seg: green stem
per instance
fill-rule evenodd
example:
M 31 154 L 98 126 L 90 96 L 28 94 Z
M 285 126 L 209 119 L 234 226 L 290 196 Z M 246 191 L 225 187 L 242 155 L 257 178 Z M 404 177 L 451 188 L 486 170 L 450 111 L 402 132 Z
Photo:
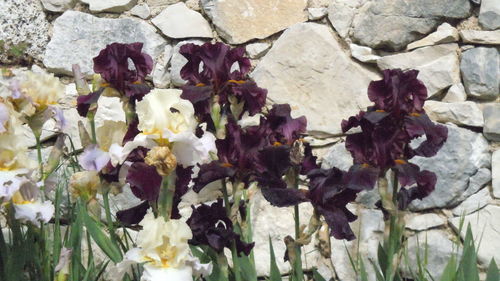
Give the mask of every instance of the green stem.
M 92 114 L 89 114 L 89 120 L 91 129 L 92 143 L 95 144 L 97 143 L 96 136 L 95 118 L 95 117 L 94 113 L 90 113 Z
M 105 211 L 106 219 L 108 226 L 110 237 L 115 246 L 119 247 L 118 240 L 118 238 L 115 231 L 115 227 L 113 223 L 110 209 L 109 198 L 109 191 L 105 191 L 103 194 L 104 207 Z
M 164 218 L 167 222 L 170 219 L 172 211 L 174 195 L 175 195 L 175 177 L 176 177 L 175 173 L 172 173 L 163 177 L 161 191 L 160 193 L 159 212 Z
M 240 281 L 242 280 L 241 276 L 239 260 L 235 241 L 232 241 L 231 246 L 231 251 L 233 263 L 233 270 L 235 278 L 236 281 Z M 222 191 L 226 210 L 228 217 L 231 217 L 231 207 L 229 204 L 229 199 L 226 180 L 224 179 L 222 182 Z M 236 225 L 238 223 L 236 222 L 232 222 Z
M 41 145 L 40 134 L 34 133 L 36 142 L 37 154 L 37 158 L 39 166 L 40 180 L 42 180 L 44 179 L 43 162 L 41 149 Z
M 301 259 L 301 246 L 297 244 L 295 247 L 296 258 L 295 263 L 292 268 L 293 268 L 295 279 L 299 281 L 303 280 L 302 262 Z M 299 206 L 295 204 L 294 209 L 295 233 L 295 240 L 297 241 L 300 237 L 300 215 Z M 295 178 L 294 185 L 295 189 L 299 189 L 299 182 L 298 173 L 295 173 Z

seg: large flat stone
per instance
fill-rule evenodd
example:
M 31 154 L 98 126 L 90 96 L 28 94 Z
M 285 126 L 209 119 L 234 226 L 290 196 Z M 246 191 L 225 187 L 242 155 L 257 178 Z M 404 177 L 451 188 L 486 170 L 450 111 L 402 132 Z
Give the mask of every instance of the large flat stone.
M 4 41 L 6 49 L 14 45 L 27 44 L 25 54 L 38 60 L 42 60 L 49 37 L 48 33 L 50 25 L 44 14 L 40 1 L 12 0 L 0 1 L 0 20 L 1 24 L 0 33 L 0 40 Z M 4 52 L 0 52 L 0 62 L 10 62 Z
M 420 40 L 410 43 L 407 47 L 408 50 L 417 49 L 415 48 L 440 44 L 447 43 L 457 42 L 459 38 L 458 30 L 454 27 L 447 23 L 443 23 L 438 27 L 436 31 L 432 33 Z
M 467 226 L 470 224 L 474 240 L 479 262 L 484 266 L 488 266 L 492 258 L 494 258 L 497 264 L 500 259 L 500 251 L 497 250 L 500 248 L 500 238 L 499 234 L 500 228 L 500 207 L 498 206 L 489 205 L 480 211 L 476 213 L 465 216 L 464 218 L 458 217 L 450 219 L 449 221 L 456 232 L 458 232 L 463 219 L 463 226 L 459 235 L 464 239 L 467 231 Z
M 158 15 L 152 19 L 152 23 L 160 29 L 162 33 L 169 37 L 178 39 L 195 37 L 208 38 L 212 38 L 213 36 L 212 31 L 208 22 L 201 14 L 188 8 L 184 3 L 180 2 L 169 6 L 166 8 Z
M 291 27 L 281 35 L 251 74 L 260 87 L 268 89 L 268 97 L 274 102 L 291 104 L 294 116 L 306 115 L 308 119 L 308 129 L 312 132 L 332 134 L 341 133 L 340 122 L 351 115 L 356 114 L 370 104 L 366 92 L 370 81 L 379 79 L 378 75 L 371 72 L 354 62 L 342 49 L 341 45 L 326 26 L 313 23 L 301 23 Z
M 468 188 L 472 188 L 472 183 L 469 182 L 471 177 L 478 173 L 481 168 L 489 168 L 491 164 L 491 157 L 487 140 L 480 134 L 466 129 L 460 128 L 452 124 L 447 124 L 448 130 L 448 139 L 441 149 L 435 156 L 430 158 L 418 157 L 414 157 L 411 162 L 419 165 L 421 169 L 425 169 L 436 173 L 437 177 L 437 181 L 435 189 L 430 195 L 422 200 L 415 200 L 409 207 L 414 210 L 422 210 L 434 208 L 453 207 L 465 199 L 461 196 Z
M 452 85 L 460 82 L 458 51 L 458 44 L 452 43 L 420 48 L 410 52 L 386 56 L 377 60 L 377 64 L 380 69 L 400 68 L 403 69 L 416 69 L 420 71 L 418 77 L 427 87 L 429 97 L 433 96 Z
M 376 48 L 387 48 L 395 50 L 400 50 L 405 48 L 407 44 L 422 38 L 427 34 L 431 32 L 446 19 L 459 19 L 469 17 L 471 10 L 471 5 L 469 0 L 444 0 L 440 1 L 428 0 L 415 0 L 411 1 L 403 0 L 373 0 L 367 2 L 361 7 L 352 21 L 353 31 L 353 39 L 360 44 Z
M 308 17 L 306 10 L 307 6 L 307 0 L 282 0 L 278 1 L 260 0 L 201 0 L 202 7 L 206 14 L 210 17 L 220 36 L 224 38 L 229 44 L 241 44 L 253 39 L 263 39 L 288 27 L 296 23 L 307 21 Z
M 478 47 L 467 50 L 462 53 L 462 59 L 460 64 L 460 68 L 466 91 L 469 96 L 479 99 L 486 100 L 495 100 L 499 95 L 500 73 L 500 56 L 498 50 L 494 48 L 482 47 Z
M 129 43 L 140 42 L 144 43 L 143 51 L 152 56 L 154 61 L 163 52 L 166 42 L 161 36 L 157 34 L 154 27 L 139 19 L 125 18 L 114 19 L 98 18 L 91 15 L 75 11 L 67 11 L 55 20 L 53 35 L 51 40 L 47 46 L 43 63 L 50 71 L 63 74 L 72 75 L 71 68 L 73 64 L 79 64 L 83 73 L 87 75 L 93 73 L 93 63 L 92 59 L 108 44 L 115 42 L 124 43 Z
M 460 33 L 460 38 L 461 36 L 463 42 L 466 43 L 478 44 L 489 45 L 500 45 L 500 30 L 491 31 L 469 30 L 461 30 Z
M 470 101 L 449 103 L 429 100 L 425 102 L 424 108 L 431 119 L 435 121 L 443 123 L 450 122 L 459 125 L 471 126 L 476 127 L 482 127 L 484 124 L 483 113 L 476 103 Z
M 488 30 L 492 30 L 500 28 L 500 5 L 497 0 L 482 0 L 479 16 L 479 22 L 484 28 Z
M 484 188 L 478 192 L 472 195 L 456 207 L 452 209 L 453 215 L 458 216 L 467 215 L 473 213 L 489 204 L 492 200 L 488 188 Z
M 51 12 L 62 12 L 66 10 L 71 9 L 76 4 L 76 0 L 41 0 L 44 9 Z

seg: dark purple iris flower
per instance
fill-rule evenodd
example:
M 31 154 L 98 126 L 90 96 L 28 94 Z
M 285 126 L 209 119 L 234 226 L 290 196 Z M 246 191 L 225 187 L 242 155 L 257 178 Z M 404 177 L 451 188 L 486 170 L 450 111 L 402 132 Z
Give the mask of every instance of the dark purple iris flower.
M 414 156 L 433 157 L 447 140 L 447 130 L 445 126 L 433 123 L 425 113 L 423 105 L 427 96 L 427 91 L 423 83 L 417 79 L 418 71 L 412 70 L 404 72 L 400 69 L 384 70 L 384 76 L 382 80 L 370 82 L 368 96 L 375 105 L 342 122 L 342 129 L 344 133 L 353 128 L 359 127 L 361 132 L 349 134 L 346 138 L 346 147 L 353 157 L 354 165 L 346 175 L 346 182 L 350 189 L 371 189 L 375 185 L 377 177 L 383 176 L 389 168 L 397 171 L 399 181 L 401 185 L 400 196 L 400 207 L 406 207 L 413 199 L 422 199 L 433 191 L 436 181 L 436 175 L 429 171 L 420 171 L 419 166 L 406 162 Z M 425 139 L 416 149 L 409 146 L 412 140 L 425 135 Z
M 94 58 L 94 71 L 100 74 L 107 83 L 111 84 L 111 86 L 127 96 L 135 100 L 141 100 L 144 95 L 149 92 L 149 88 L 143 84 L 146 76 L 152 71 L 153 65 L 153 60 L 148 54 L 142 53 L 143 43 L 134 43 L 128 44 L 114 43 L 107 46 L 101 51 L 98 56 Z M 129 60 L 133 62 L 133 66 L 129 65 Z
M 226 111 L 230 111 L 229 97 L 233 96 L 240 102 L 244 102 L 244 111 L 246 111 L 252 116 L 259 112 L 265 104 L 267 94 L 267 90 L 258 87 L 248 76 L 251 64 L 249 59 L 244 56 L 245 50 L 242 48 L 233 48 L 222 43 L 206 43 L 200 46 L 193 44 L 188 44 L 184 45 L 180 48 L 180 52 L 188 61 L 185 66 L 181 69 L 181 77 L 188 82 L 183 88 L 182 98 L 186 99 L 192 102 L 194 106 L 196 114 L 201 122 L 206 122 L 211 123 L 210 114 L 211 102 L 218 102 Z
M 191 244 L 196 245 L 207 245 L 220 254 L 224 248 L 231 248 L 231 244 L 234 240 L 235 242 L 238 255 L 244 254 L 249 255 L 255 243 L 247 243 L 241 240 L 241 236 L 234 232 L 232 222 L 228 217 L 222 199 L 219 199 L 218 201 L 210 205 L 202 204 L 196 208 L 192 206 L 193 211 L 191 217 L 186 221 L 193 233 L 193 237 L 190 241 Z
M 266 116 L 270 127 L 273 133 L 271 142 L 277 142 L 290 145 L 294 142 L 300 138 L 300 136 L 306 133 L 307 123 L 306 117 L 302 116 L 295 119 L 291 117 L 291 108 L 289 104 L 274 104 L 269 112 Z
M 329 169 L 316 169 L 309 172 L 308 175 L 310 182 L 309 198 L 316 211 L 323 216 L 330 228 L 331 235 L 337 239 L 343 239 L 352 240 L 356 237 L 348 224 L 354 221 L 357 217 L 347 209 L 347 204 L 354 201 L 359 191 L 349 189 L 345 183 L 344 172 L 336 168 Z

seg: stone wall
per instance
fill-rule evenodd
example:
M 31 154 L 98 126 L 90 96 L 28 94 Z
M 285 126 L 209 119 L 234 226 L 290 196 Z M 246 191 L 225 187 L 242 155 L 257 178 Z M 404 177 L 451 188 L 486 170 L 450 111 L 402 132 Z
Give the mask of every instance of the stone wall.
M 407 215 L 408 247 L 410 268 L 416 261 L 415 253 L 426 239 L 429 245 L 428 270 L 437 279 L 453 250 L 461 215 L 472 224 L 475 236 L 482 239 L 479 255 L 480 265 L 484 267 L 493 256 L 500 264 L 500 199 L 500 111 L 499 94 L 500 72 L 500 4 L 497 0 L 210 0 L 34 0 L 2 0 L 0 4 L 0 39 L 3 43 L 0 60 L 16 71 L 22 71 L 24 66 L 36 71 L 54 72 L 68 85 L 64 102 L 66 116 L 74 126 L 79 118 L 74 107 L 76 92 L 71 76 L 71 64 L 78 63 L 86 75 L 92 73 L 92 58 L 110 42 L 143 42 L 147 53 L 153 57 L 156 63 L 149 81 L 157 88 L 180 87 L 184 82 L 178 73 L 186 60 L 178 53 L 179 47 L 187 42 L 200 43 L 216 40 L 245 48 L 255 67 L 251 75 L 260 86 L 269 89 L 269 101 L 291 103 L 295 115 L 306 115 L 315 152 L 324 159 L 324 166 L 348 167 L 352 160 L 344 147 L 339 122 L 370 104 L 365 93 L 369 82 L 380 77 L 381 70 L 388 68 L 419 69 L 419 77 L 427 86 L 430 98 L 425 107 L 431 118 L 448 126 L 449 138 L 442 150 L 433 158 L 416 160 L 421 167 L 437 173 L 438 181 L 435 191 L 428 197 L 411 205 L 412 212 Z M 332 261 L 325 260 L 311 244 L 304 259 L 308 268 L 316 266 L 325 277 L 332 277 L 335 271 L 341 280 L 356 280 L 346 249 L 366 260 L 376 259 L 376 250 L 384 229 L 382 213 L 372 207 L 378 195 L 369 192 L 361 195 L 351 207 L 360 218 L 352 226 L 360 241 L 347 242 L 332 240 Z M 257 193 L 253 211 L 257 263 L 261 275 L 268 273 L 269 259 L 267 245 L 268 235 L 273 239 L 278 257 L 282 256 L 285 249 L 282 239 L 293 230 L 292 210 L 271 207 Z M 96 120 L 98 126 L 103 119 L 124 120 L 124 115 L 116 98 L 102 98 Z M 4 50 L 25 43 L 24 57 L 14 57 Z M 79 149 L 78 129 L 74 127 L 68 131 Z M 310 206 L 302 205 L 303 219 L 312 213 Z M 285 270 L 289 264 L 279 261 L 280 269 Z M 127 199 L 114 198 L 116 202 L 126 204 Z

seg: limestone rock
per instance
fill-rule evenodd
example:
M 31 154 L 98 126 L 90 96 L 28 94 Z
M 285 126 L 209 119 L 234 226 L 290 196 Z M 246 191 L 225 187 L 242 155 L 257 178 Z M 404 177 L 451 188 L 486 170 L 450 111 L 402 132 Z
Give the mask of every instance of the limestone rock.
M 488 30 L 492 30 L 500 28 L 500 6 L 497 0 L 482 0 L 479 16 L 479 22 L 484 28 Z
M 258 276 L 268 276 L 270 271 L 269 267 L 270 263 L 269 246 L 269 238 L 271 239 L 276 256 L 276 261 L 280 272 L 286 272 L 290 270 L 290 263 L 284 262 L 283 257 L 286 250 L 286 247 L 283 241 L 287 235 L 293 235 L 294 224 L 293 213 L 293 207 L 281 208 L 271 206 L 264 198 L 260 192 L 257 192 L 252 199 L 251 212 L 253 235 L 253 240 L 255 243 L 254 252 L 257 271 Z M 313 210 L 311 204 L 299 204 L 301 223 L 307 224 L 312 214 Z M 304 248 L 303 253 L 304 254 L 315 249 L 312 243 Z M 306 257 L 303 255 L 303 261 Z M 308 266 L 314 266 L 309 263 Z
M 54 30 L 52 38 L 47 47 L 43 63 L 50 71 L 63 74 L 72 75 L 72 64 L 79 64 L 83 73 L 87 75 L 93 73 L 93 63 L 92 59 L 108 44 L 115 42 L 128 43 L 140 42 L 144 43 L 143 51 L 151 55 L 154 61 L 163 51 L 166 43 L 164 39 L 156 33 L 155 28 L 140 19 L 124 18 L 116 19 L 98 18 L 91 15 L 75 11 L 67 11 L 54 21 Z
M 438 215 L 433 213 L 427 213 L 429 214 L 416 215 L 408 219 L 405 226 L 408 230 L 409 229 L 417 231 L 421 231 L 426 230 L 444 225 L 446 223 L 445 219 L 444 219 Z
M 490 169 L 486 168 L 482 168 L 477 171 L 478 172 L 471 177 L 470 176 L 468 187 L 462 195 L 460 196 L 458 201 L 462 201 L 468 198 L 472 195 L 476 193 L 490 182 L 492 178 L 492 175 Z
M 459 39 L 459 34 L 457 29 L 447 23 L 443 23 L 438 27 L 436 31 L 430 34 L 422 39 L 409 44 L 407 47 L 407 51 L 421 47 L 440 44 L 444 43 L 448 43 L 457 42 Z
M 341 37 L 347 37 L 354 18 L 357 12 L 357 8 L 366 0 L 338 0 L 336 1 L 332 1 L 328 8 L 328 18 L 331 24 Z
M 476 194 L 474 194 L 468 198 L 459 205 L 452 210 L 453 215 L 458 216 L 467 215 L 472 213 L 484 207 L 490 203 L 492 199 L 489 192 L 488 188 L 484 188 Z
M 131 14 L 139 17 L 143 19 L 146 19 L 150 17 L 151 13 L 149 6 L 146 4 L 140 4 L 135 6 L 130 10 L 130 12 Z
M 246 51 L 250 58 L 255 59 L 262 57 L 267 51 L 271 46 L 271 44 L 266 42 L 261 42 L 263 43 L 254 43 L 246 45 Z
M 63 12 L 66 10 L 70 9 L 76 4 L 76 0 L 41 0 L 44 9 L 51 12 Z
M 478 44 L 491 45 L 500 45 L 500 30 L 490 31 L 467 30 L 461 30 L 460 33 L 460 38 L 461 36 L 463 42 L 466 43 Z
M 500 141 L 500 103 L 492 103 L 494 104 L 489 104 L 484 107 L 483 111 L 485 123 L 484 127 L 483 132 L 486 138 L 495 141 Z
M 137 4 L 137 0 L 108 0 L 104 1 L 100 0 L 79 0 L 89 5 L 89 7 L 90 11 L 95 13 L 106 12 L 120 13 L 126 11 L 130 9 Z
M 465 91 L 465 89 L 462 83 L 458 83 L 453 85 L 449 88 L 447 93 L 442 100 L 444 102 L 462 102 L 466 101 L 467 97 L 467 95 Z
M 49 40 L 48 34 L 50 25 L 46 18 L 39 1 L 9 0 L 7 1 L 0 1 L 1 28 L 0 29 L 0 40 L 4 41 L 6 49 L 12 47 L 13 45 L 18 46 L 26 45 L 27 47 L 24 53 L 38 60 L 42 60 L 46 45 Z M 8 62 L 9 60 L 4 52 L 0 52 L 0 62 Z
M 402 266 L 403 275 L 407 277 L 411 277 L 410 268 L 415 274 L 415 271 L 418 267 L 418 260 L 423 261 L 424 259 L 428 262 L 425 268 L 434 280 L 439 280 L 450 258 L 457 253 L 456 246 L 447 236 L 446 232 L 438 230 L 429 230 L 431 231 L 422 232 L 408 239 L 408 266 Z
M 493 196 L 496 198 L 500 198 L 500 150 L 497 150 L 493 152 L 492 157 L 492 182 Z
M 205 42 L 198 40 L 188 40 L 186 41 L 182 41 L 175 45 L 172 52 L 172 57 L 170 61 L 170 78 L 173 85 L 179 87 L 185 84 L 186 82 L 185 80 L 181 78 L 180 73 L 180 71 L 185 64 L 187 63 L 187 59 L 182 55 L 179 52 L 181 46 L 185 44 L 191 43 L 199 45 L 201 45 Z
M 381 0 L 379 1 L 369 1 L 360 8 L 353 20 L 353 39 L 360 44 L 375 48 L 387 48 L 395 50 L 400 50 L 405 48 L 407 44 L 423 37 L 434 29 L 446 19 L 459 19 L 468 17 L 471 12 L 471 3 L 467 0 L 445 0 L 441 1 L 425 0 L 408 1 L 402 0 Z
M 269 93 L 268 97 L 274 102 L 281 103 L 290 103 L 293 109 L 292 116 L 304 115 L 308 116 L 308 129 L 314 133 L 337 134 L 341 132 L 340 125 L 341 120 L 358 113 L 360 109 L 364 109 L 370 104 L 365 91 L 370 81 L 379 79 L 377 75 L 365 69 L 352 61 L 348 55 L 344 53 L 340 44 L 326 26 L 313 23 L 302 23 L 293 26 L 284 32 L 251 74 L 259 86 L 268 89 Z M 329 113 L 323 112 L 326 107 Z
M 160 29 L 162 33 L 169 37 L 178 39 L 194 37 L 207 38 L 212 38 L 213 36 L 212 31 L 208 22 L 201 14 L 188 8 L 183 2 L 182 2 L 168 6 L 158 15 L 152 19 L 152 23 Z
M 499 67 L 500 65 L 500 57 L 499 52 L 494 48 L 478 47 L 467 50 L 462 53 L 462 59 L 460 64 L 460 68 L 466 91 L 469 96 L 479 99 L 486 100 L 495 100 L 499 95 L 500 73 Z
M 478 127 L 482 127 L 484 124 L 483 113 L 477 105 L 477 104 L 471 101 L 449 103 L 429 100 L 425 102 L 424 108 L 431 119 L 435 121 L 443 123 L 450 122 L 459 125 L 471 126 Z
M 381 69 L 399 68 L 404 69 L 416 69 L 420 71 L 418 78 L 426 85 L 428 92 L 428 96 L 431 97 L 439 93 L 451 85 L 456 84 L 460 82 L 459 61 L 457 53 L 458 49 L 458 44 L 452 43 L 420 48 L 410 52 L 391 55 L 380 58 L 377 62 L 378 67 Z
M 451 207 L 456 205 L 461 202 L 461 196 L 470 186 L 469 181 L 470 177 L 474 176 L 481 168 L 489 168 L 491 164 L 491 157 L 488 143 L 482 134 L 476 133 L 466 129 L 460 128 L 452 124 L 447 124 L 448 130 L 448 138 L 446 142 L 436 155 L 430 158 L 418 157 L 414 157 L 411 162 L 419 165 L 422 170 L 428 170 L 437 174 L 437 182 L 434 191 L 427 197 L 421 200 L 414 200 L 410 206 L 411 210 L 423 210 L 433 208 Z
M 326 16 L 328 12 L 327 8 L 322 7 L 320 8 L 308 8 L 308 16 L 309 20 L 317 20 L 321 19 Z
M 172 45 L 166 45 L 164 52 L 158 59 L 155 63 L 152 74 L 153 78 L 153 82 L 156 88 L 166 88 L 170 84 L 171 78 L 170 72 L 168 70 L 168 66 L 172 57 L 173 49 Z
M 287 28 L 296 23 L 307 21 L 307 14 L 305 10 L 307 6 L 307 0 L 283 0 L 279 1 L 259 0 L 247 0 L 243 2 L 240 0 L 201 0 L 202 7 L 206 14 L 210 17 L 220 36 L 226 40 L 231 44 L 239 44 L 244 43 L 252 39 L 262 39 Z
M 376 63 L 380 56 L 374 54 L 372 49 L 368 47 L 354 44 L 349 44 L 349 45 L 351 52 L 352 57 L 353 57 L 362 62 L 371 63 Z
M 467 230 L 467 226 L 470 224 L 476 248 L 478 255 L 478 259 L 481 264 L 487 266 L 493 257 L 496 261 L 500 260 L 500 253 L 498 250 L 500 247 L 500 241 L 498 238 L 498 229 L 500 229 L 500 220 L 498 219 L 500 215 L 500 207 L 496 206 L 490 205 L 476 213 L 465 216 L 460 235 L 464 240 Z M 449 221 L 456 232 L 458 232 L 462 219 L 460 216 L 455 218 L 449 219 Z

